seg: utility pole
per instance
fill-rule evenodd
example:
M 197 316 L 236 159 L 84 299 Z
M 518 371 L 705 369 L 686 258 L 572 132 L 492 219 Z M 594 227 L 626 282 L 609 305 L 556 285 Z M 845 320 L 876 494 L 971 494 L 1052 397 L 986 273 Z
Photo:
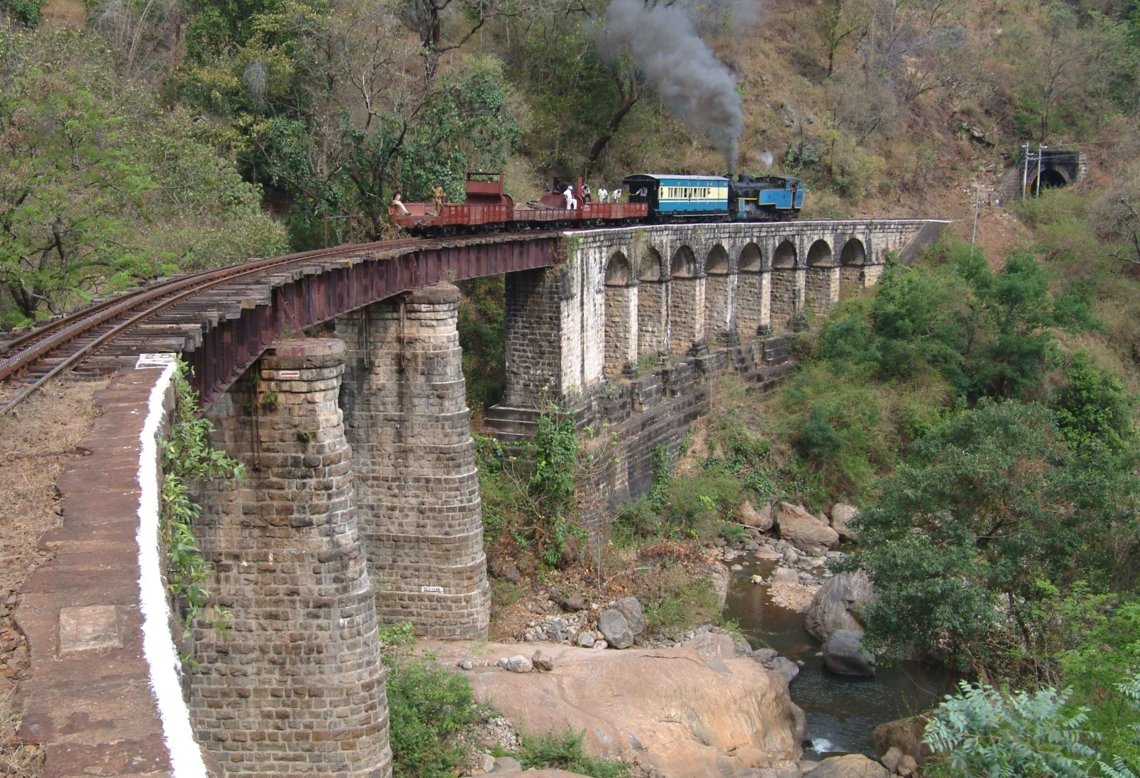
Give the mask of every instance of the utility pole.
M 1029 145 L 1028 141 L 1024 146 L 1023 163 L 1023 179 L 1021 191 L 1021 198 L 1024 199 L 1026 193 L 1028 182 L 1029 149 Z
M 975 184 L 974 214 L 973 221 L 973 227 L 971 241 L 972 249 L 975 245 L 980 204 L 980 190 Z
M 1039 143 L 1037 154 L 1037 175 L 1035 185 L 1035 197 L 1039 197 L 1041 185 L 1041 174 L 1043 151 L 1049 147 Z

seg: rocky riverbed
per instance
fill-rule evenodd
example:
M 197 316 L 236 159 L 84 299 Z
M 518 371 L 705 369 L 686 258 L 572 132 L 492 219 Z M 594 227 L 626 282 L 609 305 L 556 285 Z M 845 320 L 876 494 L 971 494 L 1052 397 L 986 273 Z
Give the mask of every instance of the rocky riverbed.
M 479 698 L 501 712 L 510 728 L 534 732 L 583 731 L 588 753 L 625 760 L 642 776 L 751 776 L 773 778 L 916 775 L 916 758 L 885 741 L 881 762 L 856 754 L 805 760 L 803 747 L 809 740 L 803 711 L 790 699 L 789 686 L 800 672 L 800 664 L 767 647 L 754 648 L 741 637 L 707 624 L 673 640 L 649 633 L 638 602 L 631 596 L 604 603 L 590 602 L 583 593 L 551 593 L 522 630 L 517 643 L 436 643 L 425 646 L 468 676 Z M 861 656 L 857 610 L 871 594 L 867 579 L 857 574 L 832 575 L 826 564 L 839 556 L 840 533 L 826 517 L 818 519 L 797 506 L 783 505 L 756 510 L 742 505 L 740 517 L 748 528 L 746 539 L 736 544 L 724 543 L 718 550 L 722 573 L 714 578 L 725 594 L 732 575 L 760 562 L 771 573 L 753 577 L 781 607 L 803 613 L 823 640 L 838 632 L 854 637 L 854 655 Z M 485 753 L 470 773 L 509 771 L 513 764 L 499 765 Z M 838 508 L 841 527 L 855 512 L 845 506 Z M 865 657 L 868 664 L 855 670 L 874 673 L 873 658 Z

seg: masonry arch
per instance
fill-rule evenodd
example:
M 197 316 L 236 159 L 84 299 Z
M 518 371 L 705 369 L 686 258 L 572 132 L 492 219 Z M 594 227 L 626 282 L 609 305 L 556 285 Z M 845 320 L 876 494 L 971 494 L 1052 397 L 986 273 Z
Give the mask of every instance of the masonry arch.
M 863 241 L 852 236 L 846 240 L 840 252 L 840 297 L 844 298 L 854 294 L 865 286 L 866 279 L 864 270 L 867 260 L 867 253 Z
M 804 282 L 804 310 L 817 318 L 822 318 L 838 300 L 839 290 L 839 269 L 836 264 L 834 254 L 830 243 L 823 239 L 818 239 L 810 246 L 807 257 L 807 269 Z
M 760 247 L 754 242 L 750 242 L 743 247 L 738 258 L 739 273 L 737 279 L 734 309 L 737 339 L 742 340 L 754 337 L 768 322 L 767 300 L 770 289 L 770 276 L 764 272 L 764 258 Z
M 1052 167 L 1048 167 L 1042 169 L 1039 177 L 1035 176 L 1028 184 L 1027 193 L 1032 194 L 1038 191 L 1038 179 L 1040 183 L 1039 188 L 1042 190 L 1050 188 L 1059 188 L 1067 186 L 1069 182 L 1065 174 L 1062 170 Z
M 636 361 L 637 331 L 637 286 L 631 263 L 623 252 L 615 251 L 610 257 L 605 267 L 604 328 L 604 346 L 603 375 L 608 379 L 618 378 L 628 363 Z
M 778 244 L 772 256 L 772 268 L 770 284 L 770 324 L 775 330 L 789 330 L 797 310 L 798 295 L 797 286 L 797 275 L 798 253 L 795 245 L 792 241 L 785 239 Z
M 660 254 L 654 247 L 646 247 L 638 265 L 637 312 L 637 358 L 663 353 L 668 348 L 667 329 L 667 306 L 669 286 L 669 277 Z
M 685 355 L 692 345 L 700 339 L 703 333 L 704 318 L 703 313 L 703 278 L 697 277 L 697 265 L 691 247 L 682 244 L 674 253 L 670 262 L 670 272 L 671 278 L 668 305 L 669 344 L 671 353 L 678 355 Z
M 734 307 L 736 276 L 731 274 L 730 257 L 724 246 L 718 243 L 710 251 L 706 261 L 705 298 L 705 337 L 711 343 L 724 344 L 734 342 L 736 338 Z

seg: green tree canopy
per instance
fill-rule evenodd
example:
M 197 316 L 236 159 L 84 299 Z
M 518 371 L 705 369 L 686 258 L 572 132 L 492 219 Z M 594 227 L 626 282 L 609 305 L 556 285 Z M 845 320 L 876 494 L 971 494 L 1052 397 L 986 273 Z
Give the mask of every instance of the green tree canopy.
M 6 296 L 0 311 L 9 324 L 23 323 L 88 301 L 92 295 L 114 292 L 159 275 L 238 261 L 252 255 L 283 250 L 282 231 L 260 209 L 258 191 L 241 180 L 232 166 L 195 138 L 192 124 L 182 112 L 160 113 L 144 91 L 118 81 L 109 54 L 88 37 L 72 32 L 17 31 L 0 29 L 0 137 L 5 153 L 0 165 L 0 284 Z

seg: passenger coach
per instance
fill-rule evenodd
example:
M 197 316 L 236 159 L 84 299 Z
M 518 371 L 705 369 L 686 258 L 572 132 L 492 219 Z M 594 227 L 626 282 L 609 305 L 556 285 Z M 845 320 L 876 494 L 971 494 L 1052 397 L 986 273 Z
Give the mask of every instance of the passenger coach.
M 716 176 L 651 174 L 638 174 L 625 177 L 623 182 L 631 203 L 647 203 L 650 218 L 671 221 L 717 217 L 724 219 L 728 217 L 729 181 L 725 177 Z

